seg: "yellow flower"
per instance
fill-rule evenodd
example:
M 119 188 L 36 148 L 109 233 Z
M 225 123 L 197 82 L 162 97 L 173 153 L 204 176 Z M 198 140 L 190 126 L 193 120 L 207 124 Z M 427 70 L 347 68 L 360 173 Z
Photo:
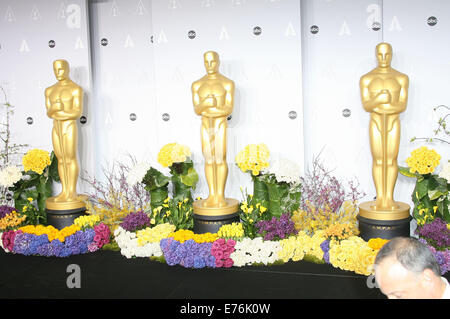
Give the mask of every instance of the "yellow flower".
M 246 146 L 243 150 L 238 153 L 235 159 L 238 166 L 243 172 L 251 171 L 253 176 L 259 175 L 260 171 L 264 169 L 269 167 L 269 161 L 270 152 L 265 144 L 251 144 Z
M 51 163 L 49 153 L 46 151 L 38 149 L 34 149 L 29 151 L 23 156 L 22 161 L 23 166 L 25 171 L 33 171 L 39 174 L 42 174 L 44 169 Z
M 163 239 L 168 237 L 175 230 L 175 226 L 168 223 L 163 223 L 165 224 L 160 224 L 152 228 L 146 228 L 142 230 L 137 231 L 136 235 L 138 244 L 139 246 L 143 246 L 148 243 L 159 243 Z
M 34 199 L 30 197 L 28 198 L 26 199 L 31 203 L 33 200 Z
M 230 224 L 222 225 L 217 233 L 218 237 L 225 238 L 241 238 L 244 236 L 244 232 L 243 227 L 241 223 L 234 223 Z
M 12 212 L 1 219 L 0 220 L 0 231 L 5 230 L 9 227 L 13 228 L 18 226 L 24 222 L 26 218 L 26 215 L 22 216 L 21 216 L 16 212 L 14 211 Z
M 157 159 L 160 164 L 164 167 L 170 167 L 173 163 L 184 162 L 186 161 L 187 157 L 191 156 L 191 150 L 186 146 L 175 143 L 169 143 L 162 147 L 158 155 Z
M 368 241 L 368 245 L 371 249 L 376 250 L 378 250 L 382 248 L 384 244 L 388 242 L 389 240 L 384 239 L 380 238 L 373 238 Z
M 410 169 L 410 172 L 413 173 L 417 172 L 422 175 L 427 174 L 433 173 L 435 169 L 439 164 L 441 157 L 435 150 L 429 150 L 425 145 L 411 152 L 411 157 L 407 158 L 406 162 Z

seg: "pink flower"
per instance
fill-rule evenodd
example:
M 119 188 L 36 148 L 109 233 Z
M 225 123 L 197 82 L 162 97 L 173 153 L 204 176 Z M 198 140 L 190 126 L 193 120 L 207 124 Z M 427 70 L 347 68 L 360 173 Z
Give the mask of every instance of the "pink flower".
M 224 263 L 224 267 L 227 268 L 229 268 L 233 266 L 234 262 L 231 258 L 226 258 L 228 259 L 225 259 L 223 263 Z
M 237 244 L 236 243 L 233 239 L 229 239 L 226 244 L 227 244 L 228 247 L 233 247 Z
M 219 268 L 224 266 L 224 262 L 221 260 L 216 260 L 216 267 Z
M 221 238 L 215 241 L 216 242 L 220 245 L 222 246 L 226 244 L 226 242 L 224 238 Z
M 215 256 L 216 260 L 218 259 L 222 259 L 224 255 L 223 251 L 219 250 L 218 250 L 214 256 Z
M 102 238 L 99 234 L 96 234 L 94 237 L 94 241 L 96 242 L 100 242 Z
M 88 251 L 90 252 L 94 252 L 98 250 L 100 248 L 94 243 L 92 243 L 88 245 Z

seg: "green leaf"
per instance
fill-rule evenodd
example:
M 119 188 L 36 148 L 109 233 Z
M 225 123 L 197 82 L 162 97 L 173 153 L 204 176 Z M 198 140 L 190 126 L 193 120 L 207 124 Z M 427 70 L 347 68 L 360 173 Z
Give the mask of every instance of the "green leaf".
M 151 167 L 144 177 L 143 180 L 144 185 L 145 183 L 145 187 L 149 192 L 155 189 L 162 187 L 167 186 L 170 180 L 169 177 L 166 176 L 159 171 Z
M 444 196 L 448 193 L 446 192 L 447 193 L 440 192 L 442 191 L 435 189 L 437 190 L 429 190 L 428 193 L 428 198 L 429 196 L 430 200 L 434 200 L 440 198 L 438 197 Z
M 187 174 L 183 175 L 180 176 L 181 182 L 186 185 L 192 187 L 194 190 L 199 178 L 199 177 L 196 171 L 192 166 L 190 169 L 189 167 Z
M 253 176 L 253 196 L 255 200 L 260 202 L 264 201 L 268 201 L 269 197 L 268 190 L 266 185 L 263 181 L 261 176 Z
M 418 193 L 419 199 L 421 199 L 428 194 L 428 181 L 429 180 L 425 179 L 421 181 L 416 183 L 416 192 Z
M 420 177 L 420 174 L 416 173 L 411 173 L 409 168 L 407 167 L 405 167 L 399 166 L 399 173 L 407 177 L 418 178 Z

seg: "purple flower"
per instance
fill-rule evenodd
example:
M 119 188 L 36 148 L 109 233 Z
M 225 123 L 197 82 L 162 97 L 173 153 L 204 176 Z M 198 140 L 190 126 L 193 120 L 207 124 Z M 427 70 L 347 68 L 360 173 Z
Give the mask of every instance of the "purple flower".
M 150 226 L 150 219 L 147 214 L 142 211 L 138 211 L 138 212 L 128 214 L 123 220 L 120 226 L 124 229 L 131 232 L 145 228 Z
M 294 223 L 291 219 L 289 213 L 283 213 L 278 220 L 275 216 L 269 221 L 264 220 L 260 221 L 255 224 L 259 234 L 263 235 L 264 239 L 265 240 L 282 239 L 288 237 L 288 236 L 297 234 Z
M 15 208 L 10 206 L 5 205 L 1 205 L 0 208 L 0 219 L 4 218 L 5 216 L 10 214 L 11 212 L 15 211 Z
M 435 218 L 431 223 L 423 225 L 416 230 L 416 233 L 430 245 L 434 247 L 439 250 L 446 249 L 450 246 L 450 231 L 447 227 L 446 222 L 439 218 Z

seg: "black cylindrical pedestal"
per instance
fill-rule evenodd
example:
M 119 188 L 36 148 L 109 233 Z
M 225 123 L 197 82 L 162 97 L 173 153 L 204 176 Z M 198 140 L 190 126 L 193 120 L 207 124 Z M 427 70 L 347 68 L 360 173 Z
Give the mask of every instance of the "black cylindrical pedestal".
M 68 210 L 54 210 L 46 209 L 47 219 L 47 224 L 52 226 L 60 230 L 65 227 L 72 225 L 75 219 L 83 215 L 86 215 L 86 207 L 76 209 Z
M 217 233 L 221 226 L 235 222 L 240 222 L 239 213 L 235 213 L 233 214 L 224 215 L 216 216 L 210 216 L 193 214 L 194 222 L 194 233 L 199 234 L 210 232 L 211 233 Z
M 395 237 L 410 237 L 410 226 L 411 216 L 405 219 L 397 220 L 375 220 L 362 217 L 358 214 L 357 218 L 359 222 L 360 237 L 367 241 L 372 238 L 376 238 L 391 239 Z

